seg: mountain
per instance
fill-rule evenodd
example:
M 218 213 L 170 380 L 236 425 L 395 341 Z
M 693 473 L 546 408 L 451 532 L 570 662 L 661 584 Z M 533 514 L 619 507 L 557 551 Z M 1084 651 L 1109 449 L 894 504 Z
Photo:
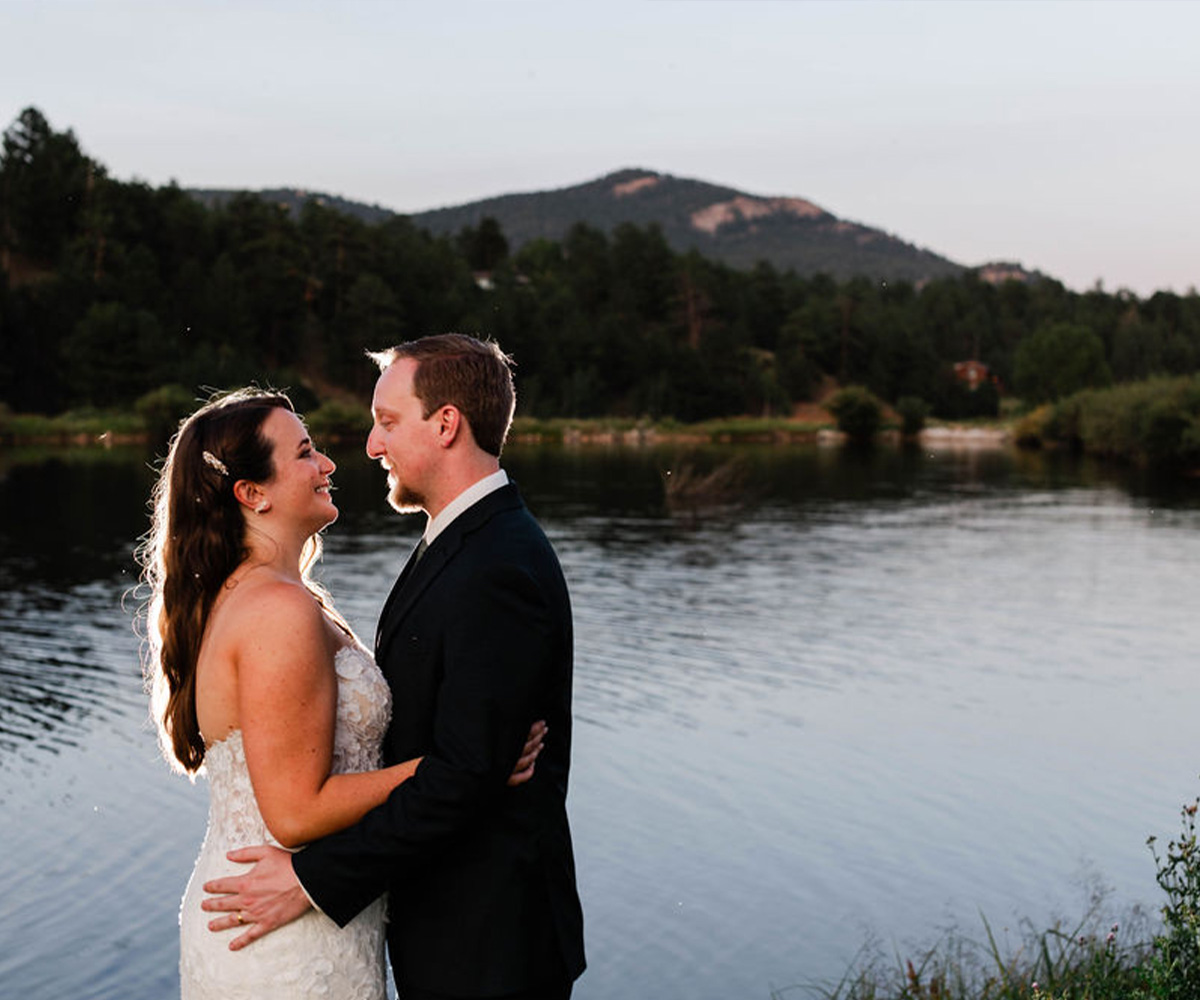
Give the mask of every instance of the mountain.
M 705 182 L 642 169 L 624 169 L 589 182 L 556 190 L 506 195 L 409 215 L 412 222 L 437 234 L 453 235 L 489 216 L 498 221 L 513 250 L 537 238 L 561 241 L 573 224 L 583 222 L 610 233 L 620 223 L 660 227 L 668 243 L 679 252 L 691 250 L 744 270 L 765 259 L 777 268 L 807 275 L 825 272 L 839 279 L 861 276 L 917 281 L 962 273 L 965 266 L 867 225 L 842 220 L 808 200 L 796 197 L 762 197 Z M 271 189 L 255 193 L 296 213 L 309 198 L 374 224 L 396 214 L 383 207 L 299 189 Z M 194 190 L 189 193 L 211 207 L 226 202 L 236 192 L 217 190 Z
M 854 276 L 915 280 L 962 273 L 964 266 L 876 229 L 839 219 L 808 200 L 792 197 L 762 197 L 708 183 L 642 169 L 625 169 L 584 184 L 549 191 L 507 195 L 411 215 L 411 221 L 438 234 L 454 233 L 489 216 L 496 219 L 514 248 L 537 238 L 560 240 L 575 222 L 582 221 L 608 232 L 624 221 L 641 226 L 658 224 L 670 245 L 678 251 L 696 250 L 704 256 L 746 269 L 765 259 L 781 270 L 792 269 L 801 274 L 825 272 L 842 279 Z
M 236 194 L 253 193 L 264 200 L 280 205 L 296 216 L 306 201 L 313 200 L 325 207 L 360 219 L 370 225 L 382 222 L 397 215 L 394 211 L 377 205 L 369 205 L 333 195 L 293 188 L 275 188 L 251 192 L 223 189 L 189 189 L 187 193 L 209 208 L 217 208 L 227 204 Z

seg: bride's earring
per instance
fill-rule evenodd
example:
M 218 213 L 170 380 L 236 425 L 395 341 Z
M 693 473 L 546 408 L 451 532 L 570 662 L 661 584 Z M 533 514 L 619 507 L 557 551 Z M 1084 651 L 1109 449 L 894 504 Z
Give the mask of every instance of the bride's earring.
M 263 500 L 254 508 L 255 512 L 261 514 L 265 513 L 269 509 L 270 505 L 267 500 Z

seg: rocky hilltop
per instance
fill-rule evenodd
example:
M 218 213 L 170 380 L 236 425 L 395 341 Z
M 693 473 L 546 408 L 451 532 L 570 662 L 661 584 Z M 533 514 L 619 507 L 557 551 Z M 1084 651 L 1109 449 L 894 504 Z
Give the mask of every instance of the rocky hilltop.
M 534 239 L 562 240 L 573 225 L 581 222 L 609 233 L 622 223 L 659 227 L 669 244 L 679 252 L 695 250 L 707 257 L 746 270 L 765 260 L 781 271 L 792 270 L 804 276 L 823 272 L 841 280 L 859 276 L 916 282 L 963 273 L 965 266 L 876 228 L 839 218 L 813 202 L 801 197 L 761 196 L 697 180 L 636 168 L 621 170 L 592 181 L 559 189 L 505 195 L 409 215 L 412 222 L 437 234 L 455 234 L 489 216 L 498 221 L 513 251 Z M 374 224 L 398 214 L 387 208 L 302 189 L 280 188 L 253 192 L 296 213 L 308 199 Z M 1041 276 L 1013 264 L 982 265 L 977 272 L 984 281 L 1027 280 Z M 193 190 L 191 194 L 211 207 L 225 202 L 237 192 L 222 190 Z
M 411 215 L 412 221 L 437 233 L 453 233 L 488 216 L 496 218 L 514 247 L 537 238 L 561 239 L 574 223 L 582 221 L 608 232 L 620 224 L 658 225 L 673 248 L 680 251 L 692 250 L 739 268 L 750 268 L 761 260 L 803 274 L 828 273 L 841 279 L 856 276 L 916 280 L 961 273 L 963 266 L 882 231 L 837 217 L 809 200 L 796 197 L 764 197 L 700 181 L 642 169 L 625 169 L 586 183 L 556 190 L 502 196 Z

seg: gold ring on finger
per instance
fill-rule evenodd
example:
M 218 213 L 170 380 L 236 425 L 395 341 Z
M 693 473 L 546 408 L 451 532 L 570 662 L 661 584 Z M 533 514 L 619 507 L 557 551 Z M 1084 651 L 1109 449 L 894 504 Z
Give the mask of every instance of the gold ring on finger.
M 246 922 L 241 911 L 237 911 L 236 918 L 238 924 L 242 926 Z

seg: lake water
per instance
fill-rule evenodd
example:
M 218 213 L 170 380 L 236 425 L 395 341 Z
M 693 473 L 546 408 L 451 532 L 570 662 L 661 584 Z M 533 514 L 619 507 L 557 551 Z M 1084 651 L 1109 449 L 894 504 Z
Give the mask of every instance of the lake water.
M 1180 806 L 1199 792 L 1200 483 L 1157 483 L 1064 457 L 997 451 L 844 452 L 785 446 L 715 450 L 511 447 L 505 461 L 558 548 L 573 594 L 577 626 L 576 737 L 570 802 L 591 963 L 576 998 L 762 998 L 792 985 L 836 980 L 868 940 L 902 951 L 934 942 L 949 926 L 982 938 L 981 912 L 1014 942 L 1022 917 L 1038 925 L 1081 915 L 1096 885 L 1108 886 L 1112 911 L 1160 905 L 1146 835 L 1174 835 Z M 122 451 L 0 452 L 0 984 L 10 996 L 156 1000 L 176 992 L 177 903 L 204 831 L 207 789 L 171 775 L 155 753 L 130 624 L 133 544 L 146 525 L 147 455 Z M 336 453 L 343 519 L 328 533 L 322 577 L 355 627 L 369 637 L 379 605 L 421 525 L 387 511 L 381 474 L 355 451 Z M 737 460 L 746 478 L 734 504 L 668 507 L 664 477 Z

